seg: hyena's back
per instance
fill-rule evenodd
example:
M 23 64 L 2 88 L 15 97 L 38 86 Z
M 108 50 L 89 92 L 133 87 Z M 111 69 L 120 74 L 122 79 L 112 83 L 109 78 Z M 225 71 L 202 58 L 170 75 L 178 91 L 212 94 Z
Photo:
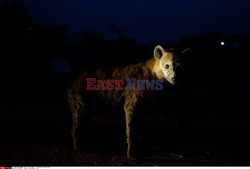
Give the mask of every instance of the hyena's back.
M 105 69 L 91 70 L 83 70 L 76 78 L 71 86 L 68 91 L 68 96 L 70 101 L 79 101 L 88 102 L 88 100 L 94 100 L 98 99 L 106 104 L 118 105 L 122 101 L 124 100 L 124 97 L 128 91 L 125 89 L 126 83 L 126 78 L 148 79 L 149 79 L 149 71 L 144 64 L 138 64 L 134 65 L 131 65 L 123 67 L 117 67 Z M 86 90 L 87 84 L 86 78 L 95 78 L 98 80 L 106 80 L 110 79 L 115 80 L 123 80 L 124 82 L 123 86 L 125 90 L 104 90 L 90 91 Z M 72 95 L 74 98 L 74 96 L 81 97 L 81 99 L 71 99 Z

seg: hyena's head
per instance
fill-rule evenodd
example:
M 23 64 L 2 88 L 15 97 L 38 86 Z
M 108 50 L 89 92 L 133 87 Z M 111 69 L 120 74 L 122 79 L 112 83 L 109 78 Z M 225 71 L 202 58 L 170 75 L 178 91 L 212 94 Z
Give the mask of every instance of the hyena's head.
M 175 62 L 174 53 L 170 51 L 165 50 L 159 45 L 157 45 L 154 50 L 154 57 L 156 60 L 154 67 L 154 70 L 158 78 L 161 79 L 167 80 L 169 83 L 173 84 L 177 83 L 175 81 L 176 76 L 175 67 L 176 67 Z

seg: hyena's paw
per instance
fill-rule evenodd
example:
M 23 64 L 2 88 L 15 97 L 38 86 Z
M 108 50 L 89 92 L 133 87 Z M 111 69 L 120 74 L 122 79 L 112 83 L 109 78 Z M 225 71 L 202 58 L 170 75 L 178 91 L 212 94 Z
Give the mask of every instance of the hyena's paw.
M 137 159 L 138 158 L 134 155 L 130 155 L 126 157 L 131 161 L 133 161 Z
M 72 147 L 73 152 L 74 151 L 75 152 L 79 152 L 79 147 L 75 145 Z
M 139 156 L 133 155 L 127 155 L 127 157 L 129 161 L 129 163 L 133 164 L 137 164 L 138 160 L 139 160 L 138 157 Z
M 82 153 L 86 153 L 88 150 L 86 146 L 81 145 L 81 146 L 76 147 L 78 148 L 73 147 L 73 152 L 78 153 L 76 154 Z
M 127 157 L 129 161 L 134 162 L 138 160 L 138 155 L 135 155 L 137 154 L 133 152 L 133 154 L 130 150 L 128 153 L 127 151 Z

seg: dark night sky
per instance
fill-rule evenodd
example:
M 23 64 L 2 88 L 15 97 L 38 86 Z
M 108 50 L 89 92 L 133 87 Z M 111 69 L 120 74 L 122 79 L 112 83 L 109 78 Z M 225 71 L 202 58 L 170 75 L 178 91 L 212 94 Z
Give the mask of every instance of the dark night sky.
M 108 0 L 9 0 L 14 2 L 16 1 L 25 3 L 28 7 L 31 15 L 35 23 L 42 24 L 66 24 L 69 29 L 69 36 L 72 37 L 73 32 L 82 31 L 87 31 L 91 30 L 95 32 L 104 32 L 107 37 L 112 38 L 113 36 L 108 23 L 112 23 L 120 27 L 124 28 L 124 35 L 134 38 L 139 42 L 148 43 L 160 42 L 173 43 L 178 42 L 181 35 L 185 34 L 202 34 L 212 32 L 219 32 L 226 35 L 231 34 L 250 34 L 250 0 L 220 0 L 216 1 L 212 0 L 174 0 L 170 1 L 166 0 Z

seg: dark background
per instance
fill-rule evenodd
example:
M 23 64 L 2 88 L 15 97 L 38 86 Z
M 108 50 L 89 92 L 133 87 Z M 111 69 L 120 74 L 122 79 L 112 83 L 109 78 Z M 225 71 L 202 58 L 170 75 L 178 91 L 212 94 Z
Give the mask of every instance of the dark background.
M 0 5 L 0 72 L 1 76 L 0 133 L 1 142 L 0 149 L 0 165 L 147 165 L 249 165 L 250 154 L 248 133 L 250 128 L 249 103 L 249 76 L 250 18 L 249 1 L 228 1 L 222 0 L 218 2 L 206 1 L 131 1 L 122 2 L 116 1 L 68 1 L 64 0 L 46 1 L 39 0 L 35 1 L 22 0 L 11 1 L 1 0 Z M 96 115 L 83 135 L 87 145 L 86 151 L 79 153 L 73 153 L 70 134 L 71 116 L 66 99 L 66 89 L 72 78 L 73 74 L 85 67 L 104 67 L 112 65 L 123 65 L 135 63 L 146 60 L 152 56 L 153 50 L 156 44 L 160 44 L 167 48 L 174 47 L 179 50 L 189 47 L 192 51 L 183 59 L 178 86 L 167 86 L 158 98 L 150 111 L 142 117 L 145 121 L 140 147 L 141 159 L 136 162 L 130 162 L 126 160 L 125 127 L 123 113 L 114 109 L 104 110 Z

